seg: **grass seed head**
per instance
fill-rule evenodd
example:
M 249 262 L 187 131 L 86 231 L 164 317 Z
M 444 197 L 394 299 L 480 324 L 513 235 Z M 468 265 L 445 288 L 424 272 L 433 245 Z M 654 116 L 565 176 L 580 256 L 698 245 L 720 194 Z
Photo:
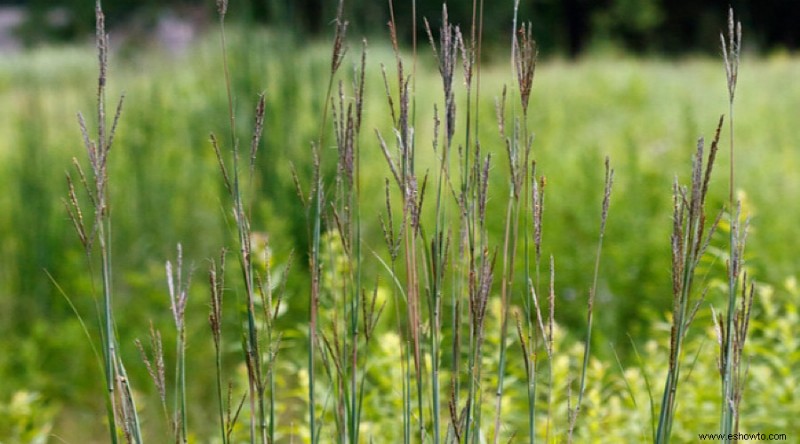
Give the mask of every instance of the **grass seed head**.
M 532 26 L 529 22 L 527 25 L 523 24 L 513 42 L 514 61 L 520 93 L 521 102 L 524 114 L 527 114 L 529 102 L 535 71 L 538 52 L 536 43 L 532 36 Z

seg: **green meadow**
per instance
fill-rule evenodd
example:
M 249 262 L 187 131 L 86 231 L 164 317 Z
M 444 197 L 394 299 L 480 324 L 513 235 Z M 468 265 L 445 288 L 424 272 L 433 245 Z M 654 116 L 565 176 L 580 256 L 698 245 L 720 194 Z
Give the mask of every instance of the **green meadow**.
M 673 182 L 689 183 L 698 137 L 711 141 L 721 115 L 726 115 L 707 203 L 709 222 L 727 210 L 730 156 L 728 93 L 721 57 L 641 58 L 600 52 L 573 61 L 544 55 L 537 62 L 525 127 L 533 137 L 530 157 L 545 189 L 540 271 L 518 257 L 512 278 L 511 313 L 524 306 L 526 275 L 548 287 L 550 256 L 554 265 L 554 351 L 550 359 L 540 345 L 540 392 L 535 402 L 537 436 L 548 442 L 566 441 L 582 371 L 587 383 L 574 433 L 576 442 L 648 442 L 653 439 L 669 358 L 673 300 L 671 237 L 673 226 Z M 167 442 L 175 394 L 176 336 L 165 269 L 181 244 L 188 297 L 185 310 L 186 425 L 190 442 L 220 442 L 214 343 L 209 325 L 209 266 L 228 248 L 221 355 L 225 381 L 231 381 L 233 409 L 248 389 L 248 367 L 242 359 L 242 325 L 247 299 L 237 257 L 237 225 L 209 134 L 214 133 L 230 149 L 229 107 L 217 28 L 182 54 L 112 45 L 108 78 L 109 117 L 120 93 L 126 96 L 107 166 L 115 332 L 147 442 Z M 0 442 L 104 442 L 107 438 L 101 341 L 103 301 L 96 260 L 88 260 L 70 218 L 67 173 L 78 183 L 72 159 L 87 167 L 77 112 L 82 112 L 92 135 L 97 125 L 97 54 L 92 45 L 38 48 L 0 58 L 0 371 Z M 275 280 L 267 285 L 283 295 L 269 326 L 280 339 L 274 361 L 270 358 L 275 442 L 309 442 L 308 350 L 310 298 L 314 281 L 309 254 L 314 242 L 303 203 L 315 175 L 314 143 L 322 139 L 320 175 L 330 197 L 342 189 L 332 111 L 326 98 L 331 66 L 331 42 L 299 42 L 265 30 L 228 28 L 227 51 L 234 125 L 246 164 L 259 93 L 265 93 L 264 123 L 256 160 L 244 191 L 257 271 Z M 755 284 L 749 335 L 743 352 L 746 373 L 739 431 L 795 434 L 800 410 L 800 351 L 798 347 L 800 179 L 800 58 L 786 54 L 753 54 L 743 51 L 734 110 L 736 195 L 749 222 L 743 266 Z M 452 146 L 452 175 L 442 179 L 445 210 L 438 216 L 436 186 L 440 176 L 443 128 L 433 123 L 446 112 L 437 64 L 427 42 L 421 42 L 416 59 L 410 50 L 401 54 L 414 98 L 411 112 L 418 179 L 429 173 L 421 219 L 432 228 L 439 217 L 458 221 L 458 151 L 478 138 L 484 156 L 490 152 L 484 238 L 496 258 L 495 277 L 489 288 L 478 402 L 484 421 L 476 434 L 509 442 L 527 442 L 529 430 L 527 374 L 512 316 L 502 342 L 501 272 L 510 178 L 505 138 L 499 131 L 496 107 L 507 87 L 506 133 L 523 117 L 510 47 L 487 49 L 468 98 L 460 59 L 455 68 L 455 130 Z M 362 388 L 357 425 L 361 442 L 402 442 L 405 415 L 419 442 L 418 420 L 431 440 L 436 399 L 427 379 L 424 409 L 401 387 L 414 386 L 400 287 L 406 285 L 405 274 L 394 270 L 385 242 L 386 194 L 395 202 L 395 229 L 403 223 L 395 184 L 376 131 L 395 154 L 396 138 L 381 67 L 385 66 L 390 91 L 398 107 L 396 61 L 389 41 L 368 41 L 359 150 L 359 256 L 350 255 L 337 237 L 338 214 L 321 220 L 320 332 L 337 330 L 347 310 L 334 296 L 356 260 L 362 291 L 381 309 L 357 373 Z M 726 311 L 729 218 L 723 218 L 698 266 L 694 294 L 706 293 L 686 338 L 673 434 L 674 442 L 692 442 L 698 433 L 718 432 L 720 395 L 719 349 L 712 312 Z M 336 339 L 329 332 L 319 350 L 315 416 L 319 442 L 339 442 L 350 414 L 338 415 L 341 387 L 336 376 Z M 165 409 L 134 340 L 140 339 L 149 355 L 150 325 L 162 332 L 168 385 Z M 454 329 L 440 331 L 442 437 L 450 424 L 449 397 Z M 353 79 L 360 62 L 361 42 L 353 39 L 332 87 L 336 102 L 341 78 L 345 105 L 353 102 Z M 593 277 L 604 190 L 604 159 L 608 157 L 615 173 L 597 282 Z M 455 271 L 444 277 L 446 300 L 458 292 L 459 251 L 454 238 L 449 257 Z M 582 365 L 587 326 L 587 298 L 595 288 L 589 365 Z M 505 368 L 501 428 L 495 431 L 495 392 L 500 368 Z M 230 442 L 247 442 L 249 403 L 245 405 Z M 431 342 L 423 345 L 423 367 L 431 366 Z M 78 187 L 85 217 L 92 213 Z M 436 337 L 427 323 L 420 334 Z

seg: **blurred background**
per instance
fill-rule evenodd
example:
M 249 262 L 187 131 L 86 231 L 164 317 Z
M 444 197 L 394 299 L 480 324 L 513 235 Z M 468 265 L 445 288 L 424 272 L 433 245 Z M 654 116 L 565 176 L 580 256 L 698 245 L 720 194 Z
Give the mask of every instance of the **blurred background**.
M 520 15 L 533 23 L 536 40 L 544 54 L 560 53 L 575 57 L 585 51 L 610 45 L 634 53 L 681 54 L 695 52 L 718 53 L 717 34 L 726 19 L 719 11 L 733 6 L 749 35 L 748 45 L 752 50 L 794 50 L 800 42 L 800 31 L 796 25 L 800 12 L 800 4 L 792 0 L 735 1 L 713 0 L 690 1 L 640 0 L 528 0 L 520 2 Z M 83 38 L 94 30 L 93 2 L 81 0 L 5 0 L 0 3 L 0 32 L 2 47 L 27 47 L 45 42 L 65 42 Z M 111 0 L 103 2 L 110 26 L 132 34 L 150 34 L 176 21 L 194 30 L 203 29 L 213 18 L 215 7 L 212 1 L 192 0 L 147 0 L 139 1 Z M 236 3 L 233 14 L 237 20 L 280 28 L 303 38 L 328 33 L 330 18 L 335 15 L 336 2 L 328 0 L 244 0 Z M 388 2 L 367 0 L 347 1 L 347 16 L 356 34 L 383 35 L 389 18 Z M 493 4 L 484 9 L 484 30 L 487 41 L 505 41 L 513 7 L 498 7 Z M 473 3 L 468 0 L 448 1 L 454 23 L 470 23 Z M 416 4 L 419 17 L 439 17 L 442 2 L 434 0 L 418 0 Z M 396 2 L 395 10 L 398 22 L 409 22 L 411 2 Z M 401 35 L 408 41 L 411 32 L 405 28 Z M 422 38 L 425 29 L 418 29 Z
M 729 111 L 718 33 L 726 29 L 729 4 L 744 27 L 744 56 L 737 99 L 738 194 L 754 226 L 748 242 L 748 267 L 773 305 L 760 310 L 790 316 L 798 295 L 796 242 L 800 217 L 800 135 L 796 127 L 800 98 L 800 1 L 522 0 L 519 12 L 522 21 L 530 21 L 540 54 L 529 115 L 539 173 L 549 177 L 544 254 L 556 257 L 559 301 L 558 320 L 572 340 L 583 336 L 585 320 L 585 295 L 590 280 L 602 191 L 602 159 L 609 154 L 617 174 L 596 311 L 595 353 L 612 363 L 616 352 L 627 365 L 634 359 L 629 337 L 643 345 L 656 334 L 669 338 L 664 322 L 671 307 L 670 249 L 671 185 L 676 175 L 685 183 L 697 137 L 711 136 L 719 116 Z M 95 334 L 97 305 L 85 257 L 63 205 L 72 158 L 85 159 L 76 114 L 80 110 L 95 127 L 96 57 L 94 50 L 94 2 L 89 0 L 0 1 L 0 442 L 38 442 L 35 437 L 56 435 L 68 442 L 103 442 L 101 374 L 70 300 Z M 154 391 L 132 341 L 146 336 L 149 321 L 164 329 L 165 343 L 173 340 L 163 261 L 174 258 L 178 242 L 195 270 L 188 312 L 194 424 L 205 424 L 213 418 L 211 341 L 207 329 L 208 292 L 205 275 L 209 258 L 233 240 L 231 217 L 208 133 L 226 134 L 228 114 L 214 1 L 108 0 L 103 2 L 111 36 L 110 101 L 124 91 L 127 97 L 110 167 L 112 200 L 119 336 L 129 370 L 146 404 L 155 405 Z M 253 230 L 270 239 L 271 257 L 279 270 L 296 251 L 281 328 L 286 332 L 283 371 L 289 376 L 301 371 L 308 288 L 306 219 L 291 177 L 292 165 L 306 184 L 311 176 L 310 142 L 318 136 L 327 79 L 336 2 L 328 0 L 231 0 L 228 46 L 240 139 L 249 140 L 257 93 L 266 91 L 267 116 L 258 167 Z M 362 35 L 369 39 L 364 144 L 365 187 L 382 191 L 365 195 L 365 215 L 383 212 L 383 181 L 388 173 L 372 133 L 392 134 L 379 64 L 392 68 L 394 57 L 386 35 L 390 12 L 386 1 L 349 0 L 345 9 L 351 43 L 344 79 L 357 59 Z M 504 159 L 493 102 L 514 79 L 509 62 L 513 1 L 485 2 L 481 114 L 482 143 Z M 434 103 L 441 103 L 441 85 L 420 18 L 427 17 L 437 30 L 441 23 L 441 1 L 418 0 L 419 75 L 417 134 L 423 149 L 430 147 Z M 501 237 L 508 177 L 503 159 L 492 168 L 491 235 Z M 709 298 L 719 309 L 725 272 L 724 230 L 715 238 L 704 281 L 712 290 Z M 799 374 L 797 350 L 785 331 L 785 356 L 765 365 L 774 373 L 756 373 L 767 383 L 773 374 Z M 413 33 L 411 1 L 395 1 L 394 10 L 405 57 L 409 60 Z M 727 198 L 727 153 L 720 153 L 718 174 L 712 185 L 712 208 L 722 208 Z M 472 17 L 472 0 L 447 1 L 451 21 L 468 30 Z M 368 246 L 385 256 L 378 219 L 363 232 Z M 779 405 L 800 405 L 794 381 L 777 392 L 761 391 L 765 405 L 771 396 L 792 395 Z M 226 360 L 238 361 L 238 338 L 234 334 Z M 708 328 L 711 312 L 703 309 L 697 322 Z M 757 413 L 766 425 L 775 411 Z M 369 264 L 370 273 L 381 274 L 378 264 Z

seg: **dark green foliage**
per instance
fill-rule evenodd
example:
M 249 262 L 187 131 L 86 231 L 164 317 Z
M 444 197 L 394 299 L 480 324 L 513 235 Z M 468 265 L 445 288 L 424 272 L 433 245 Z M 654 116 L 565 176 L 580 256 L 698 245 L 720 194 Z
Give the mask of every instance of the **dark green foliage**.
M 535 38 L 545 53 L 556 52 L 575 56 L 587 49 L 612 45 L 637 52 L 653 52 L 682 53 L 689 52 L 718 53 L 717 32 L 725 27 L 724 12 L 726 7 L 733 6 L 742 16 L 751 36 L 751 45 L 771 49 L 791 49 L 800 46 L 800 32 L 792 19 L 800 14 L 798 3 L 786 0 L 772 0 L 759 2 L 706 0 L 701 1 L 631 0 L 576 0 L 550 1 L 534 0 L 521 2 L 520 16 L 534 19 Z M 262 23 L 299 36 L 326 36 L 331 29 L 327 18 L 335 15 L 335 2 L 327 0 L 242 0 L 232 10 L 232 19 L 248 23 Z M 34 0 L 28 3 L 32 12 L 28 22 L 19 32 L 27 43 L 57 40 L 73 40 L 91 32 L 94 18 L 91 2 L 81 0 Z M 111 26 L 133 23 L 151 27 L 165 8 L 187 8 L 204 11 L 207 18 L 213 17 L 213 2 L 201 0 L 107 0 L 103 2 Z M 350 0 L 345 5 L 345 15 L 356 32 L 384 37 L 390 19 L 386 1 Z M 511 0 L 484 7 L 484 44 L 508 44 L 512 15 Z M 416 27 L 418 40 L 424 41 L 425 36 L 421 18 L 426 16 L 437 28 L 442 2 L 438 0 L 416 0 L 417 16 L 420 20 Z M 402 43 L 410 45 L 412 33 L 411 18 L 413 1 L 393 1 Z M 452 22 L 467 28 L 472 18 L 473 0 L 450 0 L 448 4 Z M 68 20 L 61 24 L 54 24 L 47 17 L 48 11 L 61 7 L 67 8 Z

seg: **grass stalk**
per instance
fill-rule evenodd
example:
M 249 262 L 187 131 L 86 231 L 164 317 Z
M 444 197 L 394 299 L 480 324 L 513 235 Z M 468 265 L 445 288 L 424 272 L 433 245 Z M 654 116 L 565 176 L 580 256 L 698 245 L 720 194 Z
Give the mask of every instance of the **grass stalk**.
M 182 276 L 183 272 L 182 248 L 179 243 L 177 249 L 176 270 L 171 262 L 167 260 L 166 267 L 167 280 L 171 305 L 171 309 L 177 330 L 176 349 L 175 401 L 174 425 L 175 439 L 176 443 L 186 443 L 188 439 L 187 412 L 186 407 L 186 387 L 185 354 L 186 343 L 185 310 L 188 297 L 189 280 L 184 284 Z
M 230 143 L 232 153 L 232 177 L 228 176 L 214 138 L 214 143 L 229 193 L 233 201 L 233 209 L 237 229 L 238 249 L 238 257 L 245 287 L 247 309 L 246 313 L 248 329 L 243 344 L 248 372 L 250 412 L 250 444 L 256 444 L 256 433 L 257 413 L 256 404 L 257 392 L 254 380 L 255 364 L 258 362 L 254 348 L 257 346 L 254 315 L 252 305 L 254 297 L 253 291 L 252 268 L 249 258 L 249 242 L 244 211 L 239 183 L 239 159 L 238 142 L 236 134 L 235 114 L 233 104 L 233 97 L 227 51 L 227 46 L 225 30 L 225 17 L 227 13 L 228 0 L 217 0 L 219 20 L 223 70 L 227 97 Z
M 656 435 L 656 443 L 668 443 L 675 412 L 675 403 L 680 373 L 683 342 L 693 316 L 703 299 L 699 298 L 694 304 L 695 308 L 690 310 L 696 268 L 710 241 L 711 236 L 716 229 L 719 217 L 712 223 L 710 229 L 706 226 L 705 203 L 710 179 L 718 148 L 719 137 L 723 120 L 720 118 L 707 160 L 703 158 L 705 143 L 703 138 L 699 138 L 692 169 L 691 191 L 679 186 L 676 178 L 673 188 L 672 278 L 673 288 L 673 322 L 671 335 L 669 368 L 664 390 Z
M 170 309 L 177 332 L 176 341 L 176 359 L 174 389 L 174 405 L 171 415 L 168 411 L 166 396 L 166 383 L 164 357 L 160 333 L 150 324 L 150 343 L 152 351 L 152 358 L 148 357 L 141 342 L 137 338 L 135 342 L 149 374 L 157 389 L 166 421 L 175 443 L 186 443 L 188 439 L 188 423 L 187 418 L 185 354 L 186 345 L 185 310 L 188 299 L 189 278 L 184 284 L 183 276 L 182 247 L 178 243 L 176 269 L 174 269 L 171 261 L 167 261 L 165 265 Z
M 331 373 L 325 354 L 325 348 L 321 346 L 319 322 L 319 309 L 322 279 L 322 260 L 321 253 L 322 221 L 325 205 L 325 193 L 321 168 L 322 162 L 322 149 L 326 132 L 329 105 L 333 105 L 332 100 L 333 87 L 336 74 L 343 60 L 346 51 L 345 38 L 348 24 L 343 18 L 344 1 L 339 0 L 335 22 L 335 30 L 327 88 L 321 108 L 322 112 L 318 138 L 312 145 L 313 173 L 309 196 L 306 200 L 299 188 L 299 182 L 295 175 L 295 181 L 298 186 L 298 192 L 306 207 L 309 236 L 311 240 L 309 255 L 309 264 L 311 276 L 311 288 L 309 296 L 309 320 L 308 353 L 307 357 L 309 421 L 310 443 L 315 444 L 319 442 L 322 423 L 317 421 L 316 378 L 317 365 L 316 352 L 318 346 L 322 354 L 324 367 Z
M 353 85 L 354 103 L 346 104 L 343 82 L 339 82 L 338 100 L 332 103 L 333 124 L 338 154 L 335 200 L 332 204 L 334 220 L 347 265 L 347 269 L 342 278 L 341 289 L 342 311 L 344 318 L 344 330 L 341 336 L 341 345 L 336 344 L 337 350 L 333 357 L 338 363 L 337 379 L 342 390 L 338 394 L 339 411 L 345 412 L 338 422 L 346 424 L 342 432 L 342 441 L 345 435 L 348 442 L 358 442 L 360 430 L 360 410 L 366 371 L 362 370 L 361 383 L 359 379 L 360 368 L 359 347 L 360 327 L 364 327 L 364 340 L 368 342 L 369 325 L 372 321 L 366 306 L 362 305 L 363 294 L 362 281 L 360 196 L 360 160 L 359 139 L 363 109 L 363 99 L 366 63 L 366 41 L 363 41 L 360 68 L 356 69 Z M 334 342 L 338 335 L 334 332 Z
M 515 119 L 513 132 L 510 137 L 504 134 L 505 127 L 502 106 L 497 110 L 501 135 L 505 140 L 509 161 L 510 191 L 507 205 L 506 222 L 503 246 L 503 280 L 501 284 L 501 311 L 500 352 L 494 426 L 494 444 L 499 442 L 501 414 L 506 362 L 507 334 L 514 279 L 519 238 L 519 219 L 523 219 L 523 239 L 524 281 L 527 286 L 531 281 L 529 274 L 529 242 L 530 236 L 528 210 L 531 204 L 530 193 L 530 160 L 533 137 L 529 134 L 528 121 L 528 106 L 536 65 L 536 47 L 531 35 L 530 25 L 526 28 L 523 24 L 518 36 L 515 28 L 512 41 L 512 62 L 515 67 L 522 109 L 521 123 Z M 530 288 L 522 294 L 523 303 L 529 307 L 526 301 Z M 527 319 L 531 319 L 531 313 L 527 309 L 526 314 Z
M 245 290 L 246 304 L 246 330 L 243 340 L 246 367 L 248 372 L 249 410 L 250 419 L 249 424 L 251 443 L 259 442 L 264 444 L 268 442 L 269 425 L 267 418 L 266 391 L 261 347 L 256 308 L 256 275 L 253 262 L 252 237 L 249 211 L 245 209 L 243 192 L 240 185 L 239 146 L 236 135 L 235 116 L 225 33 L 225 20 L 228 4 L 227 0 L 217 0 L 220 24 L 220 36 L 222 49 L 224 78 L 226 87 L 232 156 L 232 167 L 230 175 L 224 161 L 217 140 L 212 134 L 212 141 L 226 186 L 232 199 L 234 216 L 237 231 L 238 257 Z M 253 176 L 257 150 L 260 140 L 265 110 L 263 93 L 259 98 L 255 113 L 256 119 L 249 157 L 250 187 L 253 190 Z
M 730 220 L 728 274 L 728 305 L 724 328 L 722 316 L 714 319 L 717 325 L 718 341 L 720 345 L 720 356 L 719 363 L 722 382 L 721 433 L 726 436 L 738 434 L 739 426 L 739 405 L 741 401 L 746 368 L 743 373 L 741 358 L 748 331 L 754 292 L 754 286 L 751 282 L 748 289 L 747 274 L 744 270 L 744 250 L 748 227 L 748 220 L 742 221 L 742 202 L 734 201 L 736 184 L 735 175 L 734 100 L 739 71 L 742 31 L 740 22 L 735 21 L 732 7 L 728 19 L 728 41 L 726 45 L 725 35 L 720 35 L 725 67 L 729 101 L 729 140 L 730 162 L 729 196 Z M 736 303 L 741 286 L 741 307 Z
M 426 19 L 425 24 L 433 52 L 439 66 L 439 72 L 443 83 L 445 128 L 444 141 L 441 152 L 437 152 L 440 120 L 437 112 L 434 119 L 434 134 L 433 148 L 439 158 L 439 167 L 436 191 L 434 234 L 431 244 L 431 270 L 429 275 L 432 280 L 429 291 L 431 298 L 429 306 L 431 333 L 431 375 L 433 442 L 438 444 L 441 436 L 440 387 L 439 374 L 441 334 L 441 314 L 444 280 L 448 263 L 449 234 L 445 233 L 447 218 L 443 199 L 446 183 L 449 179 L 449 164 L 456 119 L 456 107 L 453 87 L 456 64 L 459 51 L 463 51 L 463 44 L 459 28 L 449 23 L 446 6 L 443 6 L 442 12 L 443 22 L 439 36 L 439 50 Z
M 405 268 L 405 284 L 408 337 L 413 363 L 415 379 L 418 423 L 418 433 L 421 441 L 425 441 L 425 410 L 421 346 L 420 342 L 421 328 L 418 266 L 419 260 L 417 243 L 419 232 L 421 201 L 424 189 L 420 189 L 415 169 L 416 158 L 414 133 L 415 101 L 413 85 L 414 71 L 408 79 L 405 74 L 404 66 L 400 53 L 396 24 L 393 12 L 393 4 L 390 0 L 392 16 L 389 26 L 390 30 L 390 38 L 395 55 L 398 81 L 398 98 L 399 112 L 395 115 L 393 101 L 389 93 L 389 101 L 392 112 L 399 152 L 399 158 L 396 164 L 383 143 L 381 144 L 389 166 L 395 178 L 401 193 L 403 205 L 402 229 L 403 257 Z M 416 71 L 416 40 L 414 40 L 414 61 L 412 69 Z M 415 2 L 411 5 L 414 9 L 414 30 L 416 30 Z
M 102 293 L 102 312 L 100 316 L 103 363 L 106 395 L 106 414 L 109 428 L 110 442 L 118 443 L 120 426 L 127 439 L 140 443 L 141 437 L 138 417 L 135 410 L 130 408 L 133 404 L 129 382 L 119 371 L 123 367 L 118 354 L 113 309 L 112 244 L 111 214 L 109 192 L 108 159 L 121 113 L 124 96 L 120 98 L 110 128 L 108 126 L 106 108 L 106 95 L 109 42 L 105 29 L 105 18 L 100 0 L 95 2 L 96 32 L 96 45 L 98 57 L 98 78 L 96 110 L 97 116 L 97 139 L 92 141 L 82 114 L 77 115 L 90 166 L 91 177 L 87 177 L 77 160 L 73 162 L 94 212 L 90 228 L 86 227 L 72 180 L 68 175 L 69 197 L 66 205 L 69 216 L 83 246 L 89 263 L 89 269 L 92 270 L 92 253 L 96 242 L 99 251 Z
M 552 407 L 553 367 L 554 345 L 554 331 L 555 299 L 555 267 L 554 258 L 551 254 L 550 259 L 549 303 L 548 305 L 549 311 L 547 336 L 542 330 L 543 340 L 546 338 L 546 348 L 548 356 L 548 381 L 550 389 L 547 395 L 547 401 L 548 405 L 545 438 L 545 442 L 549 441 L 553 411 Z M 535 397 L 533 397 L 530 404 L 532 409 L 535 402 Z M 539 219 L 539 226 L 541 226 L 541 210 L 540 208 Z M 541 184 L 542 190 L 544 187 L 544 179 Z M 534 422 L 530 427 L 536 427 Z M 541 200 L 543 203 L 543 194 Z
M 741 373 L 740 358 L 747 332 L 753 291 L 748 302 L 746 283 L 742 296 L 742 309 L 737 311 L 737 300 L 746 226 L 742 230 L 740 220 L 739 204 L 734 204 L 735 178 L 733 107 L 739 66 L 741 41 L 741 24 L 735 23 L 731 8 L 728 23 L 729 38 L 727 45 L 724 35 L 721 36 L 729 97 L 730 162 L 729 193 L 730 222 L 728 273 L 728 307 L 726 320 L 714 315 L 720 347 L 719 371 L 722 377 L 722 399 L 720 427 L 725 442 L 731 442 L 726 438 L 735 431 L 738 405 L 741 395 L 738 377 Z M 717 149 L 722 123 L 721 117 L 703 177 L 702 175 L 703 153 L 703 140 L 699 141 L 693 169 L 691 195 L 687 198 L 685 190 L 675 185 L 675 209 L 673 237 L 673 290 L 675 301 L 669 372 L 667 377 L 656 436 L 656 443 L 665 443 L 669 441 L 674 413 L 675 400 L 679 376 L 682 341 L 696 310 L 688 311 L 688 302 L 695 268 L 709 241 L 703 241 L 705 217 L 703 213 L 708 184 Z M 713 233 L 719 221 L 718 217 L 709 230 Z
M 606 156 L 605 165 L 604 196 L 603 198 L 599 236 L 595 259 L 593 277 L 588 299 L 587 318 L 587 330 L 584 347 L 584 352 L 577 403 L 573 412 L 571 412 L 570 423 L 568 434 L 568 442 L 572 442 L 572 438 L 577 419 L 581 409 L 586 383 L 586 376 L 591 348 L 594 304 L 597 291 L 597 285 L 600 267 L 602 249 L 613 183 L 614 171 L 610 166 L 610 161 Z
M 220 254 L 219 262 L 212 261 L 209 271 L 210 303 L 209 323 L 212 333 L 215 355 L 215 369 L 218 413 L 219 417 L 219 424 L 222 444 L 228 444 L 226 429 L 227 429 L 225 417 L 225 399 L 223 396 L 223 382 L 221 333 L 224 284 L 225 260 L 225 250 L 223 249 Z
M 393 0 L 389 0 L 390 19 L 389 24 L 390 40 L 395 54 L 398 77 L 398 100 L 399 110 L 395 110 L 395 105 L 385 68 L 381 64 L 386 97 L 396 135 L 397 142 L 400 153 L 399 159 L 394 159 L 380 133 L 376 129 L 376 135 L 389 168 L 402 197 L 401 229 L 395 237 L 390 196 L 390 180 L 386 178 L 385 187 L 388 224 L 384 224 L 384 234 L 391 261 L 391 275 L 397 282 L 393 294 L 399 333 L 403 344 L 401 351 L 403 414 L 403 443 L 408 444 L 412 441 L 412 412 L 413 408 L 411 376 L 411 327 L 406 317 L 406 323 L 401 320 L 400 304 L 397 298 L 397 291 L 401 293 L 408 310 L 409 297 L 397 277 L 397 264 L 400 251 L 405 244 L 407 229 L 408 207 L 405 203 L 405 193 L 403 187 L 406 177 L 407 160 L 405 155 L 407 134 L 403 129 L 408 123 L 408 82 L 404 79 L 403 66 L 399 50 Z M 416 23 L 416 7 L 413 1 L 413 18 Z M 416 48 L 416 34 L 412 45 Z

